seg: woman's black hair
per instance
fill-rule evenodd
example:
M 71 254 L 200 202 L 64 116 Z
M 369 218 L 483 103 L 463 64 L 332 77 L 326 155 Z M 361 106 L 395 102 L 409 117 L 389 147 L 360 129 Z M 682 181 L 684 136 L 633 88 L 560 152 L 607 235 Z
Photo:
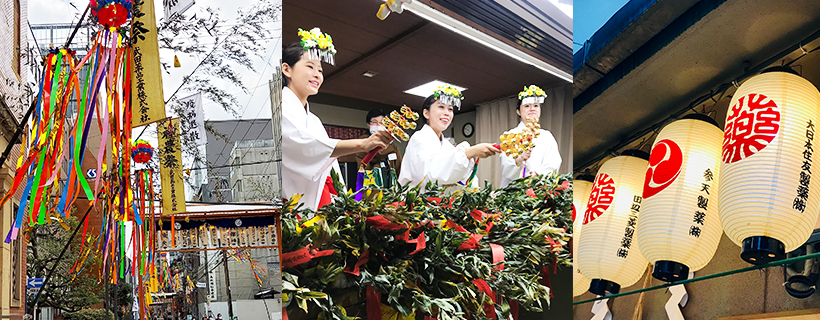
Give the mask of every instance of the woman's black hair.
M 435 97 L 435 94 L 428 96 L 425 100 L 422 105 L 422 110 L 428 110 L 429 113 L 429 111 L 433 103 L 434 104 L 437 100 L 438 102 L 438 98 Z M 427 123 L 427 119 L 422 116 L 422 117 L 419 118 L 425 122 L 423 123 Z
M 283 48 L 282 55 L 282 62 L 288 64 L 292 68 L 298 63 L 305 51 L 299 42 L 295 42 Z M 289 82 L 286 76 L 282 72 L 283 86 L 288 86 Z

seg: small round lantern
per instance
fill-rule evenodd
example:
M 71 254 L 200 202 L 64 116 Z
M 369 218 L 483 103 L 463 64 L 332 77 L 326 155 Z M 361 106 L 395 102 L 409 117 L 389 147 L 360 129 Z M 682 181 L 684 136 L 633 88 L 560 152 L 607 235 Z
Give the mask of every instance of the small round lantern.
M 645 258 L 653 265 L 653 277 L 669 282 L 687 279 L 690 271 L 700 270 L 711 260 L 718 246 L 722 233 L 718 211 L 718 178 L 723 134 L 715 120 L 704 115 L 693 114 L 671 123 L 660 131 L 653 146 L 645 176 L 640 222 L 636 232 L 638 243 Z
M 106 27 L 119 27 L 126 24 L 131 17 L 132 2 L 129 0 L 91 0 L 90 4 L 92 9 L 92 16 L 96 19 L 97 23 Z
M 722 148 L 722 163 L 720 171 L 719 200 L 720 216 L 723 228 L 729 238 L 743 248 L 741 256 L 745 261 L 754 264 L 763 264 L 785 258 L 785 253 L 796 249 L 808 239 L 817 221 L 820 197 L 820 178 L 811 179 L 811 172 L 820 170 L 820 166 L 813 166 L 815 149 L 820 146 L 815 138 L 820 102 L 820 93 L 814 85 L 789 68 L 777 67 L 766 70 L 743 83 L 734 94 L 727 115 Z
M 593 185 L 584 215 L 578 249 L 575 256 L 580 272 L 591 281 L 589 291 L 595 294 L 618 293 L 621 287 L 627 287 L 638 281 L 647 267 L 647 261 L 641 254 L 634 236 L 638 221 L 642 200 L 643 178 L 646 171 L 648 154 L 638 150 L 626 150 L 621 155 L 606 161 L 599 170 Z
M 153 149 L 149 142 L 141 140 L 136 141 L 132 147 L 132 157 L 136 163 L 147 163 L 152 158 L 153 154 Z
M 578 296 L 588 291 L 590 280 L 583 276 L 578 269 L 578 266 L 575 262 L 575 256 L 578 249 L 578 242 L 580 238 L 581 224 L 586 206 L 593 183 L 595 177 L 591 175 L 585 174 L 574 178 L 573 185 L 573 203 L 574 207 L 572 248 L 573 254 L 573 296 Z

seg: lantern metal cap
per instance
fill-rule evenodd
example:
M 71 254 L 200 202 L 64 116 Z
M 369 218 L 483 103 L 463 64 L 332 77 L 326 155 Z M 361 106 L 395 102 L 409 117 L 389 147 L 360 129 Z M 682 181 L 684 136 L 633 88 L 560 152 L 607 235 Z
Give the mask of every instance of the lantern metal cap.
M 650 157 L 649 153 L 636 149 L 629 149 L 624 151 L 620 154 L 623 156 L 631 156 L 640 158 L 648 161 Z
M 620 285 L 614 282 L 608 280 L 600 279 L 591 280 L 589 291 L 597 295 L 606 296 L 607 292 L 611 294 L 615 294 L 619 293 L 620 289 Z
M 783 72 L 790 73 L 799 76 L 801 75 L 792 68 L 787 66 L 774 66 L 761 71 L 761 74 L 772 72 Z
M 673 261 L 661 260 L 656 262 L 653 271 L 652 276 L 657 279 L 667 282 L 671 282 L 683 280 L 687 279 L 689 274 L 689 267 L 681 263 L 675 262 Z
M 573 179 L 575 180 L 584 181 L 593 182 L 595 177 L 595 176 L 588 174 L 580 174 Z
M 706 122 L 715 126 L 716 127 L 720 128 L 716 120 L 706 115 L 702 114 L 694 113 L 696 114 L 689 114 L 681 118 L 682 119 L 687 119 L 698 120 Z
M 751 264 L 758 265 L 764 264 L 779 260 L 785 259 L 786 256 L 784 243 L 776 239 L 764 236 L 754 236 L 743 239 L 743 249 L 740 257 L 745 261 Z

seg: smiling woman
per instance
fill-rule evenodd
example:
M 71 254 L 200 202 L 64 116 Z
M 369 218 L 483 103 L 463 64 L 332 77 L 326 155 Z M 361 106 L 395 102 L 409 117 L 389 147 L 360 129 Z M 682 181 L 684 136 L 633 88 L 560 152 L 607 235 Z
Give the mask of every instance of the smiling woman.
M 315 210 L 330 202 L 330 193 L 337 193 L 330 180 L 331 171 L 341 172 L 337 157 L 362 152 L 366 152 L 379 147 L 383 148 L 394 139 L 388 132 L 378 132 L 365 139 L 341 140 L 329 138 L 320 119 L 310 111 L 307 97 L 317 94 L 324 80 L 322 61 L 332 64 L 335 51 L 330 36 L 322 33 L 317 27 L 307 33 L 300 29 L 299 35 L 303 39 L 298 43 L 294 43 L 283 49 L 282 73 L 285 86 L 282 90 L 282 139 L 283 161 L 282 187 L 285 197 L 290 198 L 295 195 L 302 195 L 300 201 L 310 208 Z
M 402 165 L 399 183 L 404 184 L 409 182 L 414 186 L 420 184 L 424 181 L 430 181 L 443 186 L 449 186 L 468 179 L 474 169 L 471 165 L 479 158 L 485 158 L 497 154 L 500 150 L 488 143 L 481 143 L 471 147 L 466 141 L 454 146 L 442 138 L 442 134 L 451 124 L 453 117 L 453 104 L 460 104 L 462 97 L 460 91 L 450 86 L 446 85 L 440 88 L 433 94 L 426 98 L 422 106 L 424 118 L 426 122 L 422 129 L 412 136 L 406 150 L 406 156 Z M 473 179 L 465 184 L 468 186 L 477 186 L 477 180 Z

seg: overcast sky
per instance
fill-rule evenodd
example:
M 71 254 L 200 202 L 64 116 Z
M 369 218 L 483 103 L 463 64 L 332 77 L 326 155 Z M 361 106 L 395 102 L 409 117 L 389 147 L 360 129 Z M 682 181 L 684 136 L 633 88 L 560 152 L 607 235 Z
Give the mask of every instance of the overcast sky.
M 279 61 L 281 57 L 280 42 L 281 19 L 270 22 L 270 28 L 277 31 L 268 37 L 264 37 L 266 43 L 264 52 L 260 52 L 261 58 L 254 58 L 254 69 L 237 68 L 249 92 L 245 93 L 240 90 L 230 89 L 237 97 L 240 104 L 241 119 L 266 118 L 271 117 L 268 81 L 272 78 L 274 67 Z M 29 24 L 69 23 L 76 22 L 89 0 L 28 0 Z M 225 25 L 235 24 L 238 9 L 247 8 L 255 4 L 256 0 L 196 0 L 195 5 L 186 11 L 185 15 L 190 15 L 207 7 L 218 9 L 223 18 L 228 20 Z M 182 82 L 183 76 L 190 74 L 203 57 L 189 56 L 182 54 L 178 54 L 182 66 L 178 68 L 172 68 L 170 74 L 163 74 L 163 89 L 166 99 L 177 89 Z M 203 101 L 206 120 L 215 120 L 236 119 L 231 115 L 227 113 L 217 104 L 207 101 Z M 160 56 L 163 61 L 173 62 L 174 52 L 160 50 Z M 162 0 L 155 0 L 156 13 L 157 19 L 163 18 Z M 192 93 L 179 92 L 176 97 L 181 98 Z M 281 0 L 272 0 L 276 3 L 281 3 Z M 222 80 L 215 79 L 219 84 Z

